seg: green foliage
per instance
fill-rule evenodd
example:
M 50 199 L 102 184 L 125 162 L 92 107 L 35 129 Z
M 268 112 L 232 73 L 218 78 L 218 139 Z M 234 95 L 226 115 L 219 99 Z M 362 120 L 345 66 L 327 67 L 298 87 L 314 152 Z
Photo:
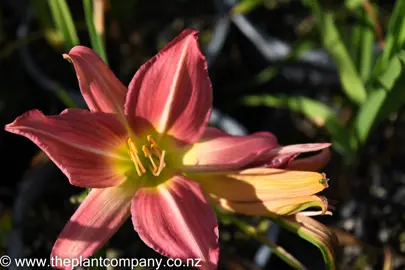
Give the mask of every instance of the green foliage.
M 283 228 L 291 232 L 296 234 L 302 238 L 316 246 L 320 251 L 324 259 L 326 269 L 331 270 L 336 269 L 334 256 L 334 250 L 338 244 L 338 241 L 334 233 L 329 229 L 320 223 L 309 217 L 297 214 L 292 216 L 286 217 L 279 216 L 267 217 L 272 222 L 278 224 Z M 269 241 L 264 235 L 260 233 L 259 226 L 256 227 L 249 224 L 237 216 L 223 212 L 217 209 L 216 213 L 221 223 L 228 225 L 232 224 L 247 235 L 259 241 L 270 248 L 274 254 L 289 265 L 296 269 L 306 269 L 304 265 L 283 248 Z
M 305 97 L 295 97 L 283 95 L 276 96 L 272 95 L 266 95 L 262 96 L 256 95 L 258 96 L 249 96 L 245 97 L 244 103 L 251 106 L 258 106 L 262 105 L 277 108 L 287 108 L 296 112 L 304 115 L 313 122 L 317 126 L 325 127 L 331 135 L 334 149 L 339 152 L 347 155 L 351 153 L 351 148 L 348 131 L 344 129 L 344 128 L 340 122 L 338 117 L 332 109 L 326 105 L 316 100 Z
M 382 121 L 397 111 L 404 102 L 405 97 L 403 89 L 405 84 L 405 74 L 404 70 L 405 58 L 405 1 L 397 1 L 389 21 L 384 51 L 376 58 L 374 50 L 377 38 L 376 32 L 379 25 L 375 17 L 377 7 L 371 5 L 368 1 L 352 0 L 345 1 L 344 9 L 357 17 L 357 21 L 351 28 L 350 42 L 344 42 L 341 34 L 336 24 L 336 13 L 322 7 L 317 0 L 302 0 L 309 9 L 316 21 L 321 44 L 327 50 L 334 61 L 338 70 L 343 91 L 349 101 L 353 101 L 350 110 L 352 114 L 346 125 L 342 124 L 334 110 L 316 100 L 305 97 L 300 97 L 281 95 L 246 96 L 242 102 L 251 106 L 257 106 L 261 105 L 278 108 L 287 108 L 293 111 L 304 115 L 318 126 L 325 128 L 330 134 L 334 149 L 345 157 L 346 163 L 353 164 L 372 131 Z M 384 41 L 380 40 L 380 45 L 384 45 Z M 351 44 L 348 48 L 346 44 Z
M 351 57 L 334 22 L 334 17 L 333 13 L 322 10 L 317 0 L 312 1 L 305 1 L 306 5 L 308 5 L 317 21 L 318 29 L 320 33 L 322 43 L 333 59 L 339 72 L 341 82 L 344 92 L 351 101 L 357 104 L 363 103 L 368 96 L 363 83 Z
M 381 74 L 387 67 L 392 57 L 402 49 L 405 42 L 405 1 L 396 1 L 396 3 L 389 21 L 386 37 L 386 44 L 384 49 L 376 64 L 374 71 L 374 75 L 377 76 Z
M 35 12 L 35 15 L 41 27 L 47 41 L 50 45 L 55 47 L 59 47 L 63 45 L 63 38 L 61 34 L 56 29 L 50 10 L 49 4 L 45 1 L 39 1 L 31 0 L 30 2 Z
M 316 246 L 321 252 L 324 259 L 326 270 L 332 270 L 336 269 L 334 249 L 338 246 L 338 240 L 333 232 L 329 229 L 320 223 L 309 217 L 302 215 L 297 214 L 293 216 L 287 217 L 279 217 L 271 219 L 285 229 L 297 234 L 297 235 Z
M 234 15 L 244 13 L 248 13 L 259 6 L 264 4 L 264 0 L 242 0 L 232 8 L 231 13 Z
M 376 40 L 373 28 L 373 23 L 369 15 L 364 9 L 359 12 L 359 17 L 361 21 L 356 25 L 359 30 L 359 43 L 354 46 L 355 49 L 358 56 L 357 67 L 360 77 L 365 85 L 369 80 L 373 62 L 374 46 Z
M 63 38 L 64 44 L 66 49 L 69 50 L 73 47 L 80 44 L 75 25 L 68 6 L 65 0 L 48 0 L 48 2 L 56 28 L 60 34 Z
M 405 83 L 405 74 L 404 70 L 405 58 L 405 51 L 402 51 L 392 58 L 386 70 L 379 78 L 378 86 L 373 89 L 372 93 L 364 104 L 360 108 L 358 113 L 355 119 L 354 126 L 359 143 L 364 144 L 373 128 L 382 120 L 397 110 L 403 104 L 405 96 L 403 91 Z
M 83 0 L 83 4 L 84 8 L 87 27 L 90 37 L 92 47 L 97 54 L 103 59 L 105 63 L 108 63 L 107 58 L 106 52 L 105 51 L 103 38 L 101 33 L 98 33 L 94 24 L 94 20 L 93 15 L 94 17 L 93 8 L 93 1 L 91 0 Z
M 240 230 L 248 236 L 253 238 L 259 241 L 263 244 L 269 247 L 273 252 L 273 253 L 287 264 L 295 269 L 305 269 L 304 265 L 291 254 L 287 251 L 281 247 L 272 242 L 267 239 L 266 234 L 267 229 L 262 233 L 259 228 L 260 224 L 256 227 L 249 224 L 243 220 L 239 218 L 233 214 L 224 213 L 217 209 L 216 213 L 221 223 L 229 225 L 229 224 L 233 224 Z

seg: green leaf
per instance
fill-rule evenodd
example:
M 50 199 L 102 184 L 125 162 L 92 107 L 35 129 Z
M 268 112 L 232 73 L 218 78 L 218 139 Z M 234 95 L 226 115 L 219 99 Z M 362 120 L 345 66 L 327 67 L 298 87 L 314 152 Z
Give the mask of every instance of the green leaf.
M 31 0 L 30 3 L 32 8 L 34 9 L 36 18 L 38 21 L 44 33 L 46 39 L 49 44 L 54 47 L 59 48 L 63 45 L 63 39 L 60 33 L 56 30 L 55 25 L 52 19 L 52 15 L 49 9 L 49 4 L 45 1 L 39 1 Z
M 260 106 L 262 105 L 275 108 L 287 108 L 304 115 L 314 123 L 319 126 L 324 126 L 328 131 L 332 138 L 332 147 L 337 151 L 345 155 L 350 156 L 353 151 L 350 141 L 349 133 L 344 128 L 339 121 L 339 119 L 335 112 L 329 107 L 318 101 L 307 97 L 297 97 L 282 95 L 253 95 L 244 97 L 244 103 L 250 106 Z
M 358 104 L 360 104 L 364 102 L 367 96 L 365 88 L 363 83 L 346 48 L 334 23 L 333 16 L 332 14 L 326 14 L 324 17 L 324 30 L 322 34 L 323 40 L 323 44 L 332 57 L 337 67 L 344 92 L 350 100 Z
M 94 20 L 93 15 L 94 17 L 93 8 L 93 1 L 91 0 L 83 0 L 83 4 L 85 13 L 86 22 L 90 37 L 90 39 L 92 47 L 97 54 L 102 58 L 104 62 L 108 64 L 107 56 L 105 51 L 103 38 L 101 33 L 98 33 L 94 24 Z
M 338 245 L 338 240 L 335 234 L 329 229 L 325 226 L 311 218 L 303 215 L 296 214 L 296 215 L 290 217 L 284 218 L 280 217 L 276 218 L 269 218 L 284 228 L 298 235 L 309 242 L 318 247 L 322 254 L 324 259 L 325 265 L 327 270 L 332 270 L 336 269 L 335 260 L 335 250 Z
M 317 0 L 303 2 L 310 7 L 311 10 L 316 19 L 318 28 L 322 39 L 322 44 L 332 57 L 339 72 L 341 84 L 346 95 L 351 101 L 359 105 L 365 101 L 367 97 L 367 92 L 347 49 L 335 24 L 333 13 L 323 11 Z
M 280 246 L 268 240 L 266 236 L 261 233 L 256 227 L 252 226 L 245 222 L 243 220 L 232 214 L 224 213 L 218 210 L 216 213 L 219 219 L 225 224 L 233 224 L 237 227 L 243 232 L 247 235 L 259 241 L 263 244 L 269 247 L 273 252 L 273 253 L 286 263 L 292 267 L 296 269 L 305 269 L 304 265 L 286 250 Z
M 232 8 L 231 13 L 233 15 L 241 14 L 245 14 L 250 12 L 261 5 L 265 4 L 264 3 L 264 0 L 245 0 L 241 1 Z
M 371 73 L 374 53 L 375 35 L 373 27 L 373 23 L 368 13 L 363 9 L 361 13 L 362 13 L 363 22 L 360 22 L 364 25 L 361 28 L 361 41 L 359 49 L 360 57 L 359 70 L 361 79 L 364 83 L 368 82 Z
M 362 27 L 361 23 L 356 23 L 350 28 L 352 29 L 350 39 L 350 43 L 349 50 L 351 57 L 357 68 L 359 71 L 360 63 L 360 51 L 362 36 Z
M 347 9 L 352 10 L 357 9 L 360 5 L 361 7 L 362 3 L 366 0 L 345 0 L 345 5 Z
M 357 116 L 356 117 L 354 123 L 355 134 L 356 138 L 360 144 L 364 144 L 373 128 L 375 128 L 377 124 L 391 113 L 397 110 L 402 105 L 405 100 L 404 90 L 405 78 L 404 66 L 405 62 L 405 51 L 402 51 L 391 60 L 386 71 L 379 77 L 379 85 L 370 95 L 365 103 L 361 106 Z
M 68 6 L 64 0 L 47 0 L 52 14 L 53 20 L 59 33 L 62 35 L 64 41 L 65 49 L 69 50 L 80 43 L 74 23 Z
M 386 35 L 386 43 L 384 49 L 382 53 L 378 59 L 373 72 L 374 76 L 378 76 L 383 72 L 390 62 L 391 58 L 403 48 L 405 41 L 405 1 L 401 0 L 396 2 L 391 16 L 389 21 L 387 34 Z

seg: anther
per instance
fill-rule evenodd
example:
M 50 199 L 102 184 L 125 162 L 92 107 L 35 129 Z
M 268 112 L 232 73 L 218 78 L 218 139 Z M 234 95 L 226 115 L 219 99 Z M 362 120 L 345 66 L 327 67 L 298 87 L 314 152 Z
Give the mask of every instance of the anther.
M 153 145 L 157 145 L 156 141 L 155 141 L 151 135 L 147 135 L 147 139 L 150 144 Z
M 127 142 L 129 147 L 131 151 L 134 151 L 137 155 L 138 153 L 138 151 L 135 144 L 132 140 L 131 138 L 128 138 Z
M 128 152 L 135 166 L 138 176 L 142 176 L 146 171 L 138 155 L 138 151 L 136 147 L 136 145 L 132 140 L 130 137 L 127 141 L 129 148 Z
M 158 176 L 166 165 L 164 161 L 165 156 L 165 152 L 160 148 L 152 136 L 148 135 L 147 140 L 150 146 L 143 145 L 141 149 L 145 157 L 149 159 L 151 163 L 150 169 L 153 175 Z M 133 161 L 138 176 L 141 176 L 147 172 L 141 161 L 138 150 L 134 141 L 129 137 L 127 141 L 129 149 L 128 152 L 132 161 Z M 154 160 L 158 159 L 159 164 Z

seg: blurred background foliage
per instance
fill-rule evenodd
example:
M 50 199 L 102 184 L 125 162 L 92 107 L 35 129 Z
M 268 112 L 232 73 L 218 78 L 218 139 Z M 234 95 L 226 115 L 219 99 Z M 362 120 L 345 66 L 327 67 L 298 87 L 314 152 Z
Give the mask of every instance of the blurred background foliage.
M 192 27 L 200 30 L 200 43 L 208 61 L 210 75 L 213 83 L 215 112 L 212 123 L 235 135 L 264 130 L 275 133 L 282 144 L 328 141 L 333 143 L 332 159 L 324 171 L 331 180 L 326 195 L 337 208 L 332 217 L 309 218 L 300 216 L 272 218 L 234 216 L 219 212 L 221 235 L 220 269 L 319 269 L 405 269 L 405 116 L 404 111 L 405 65 L 405 1 L 339 0 L 180 0 L 167 1 L 109 0 L 67 1 L 63 0 L 5 0 L 0 2 L 0 119 L 4 125 L 28 109 L 37 108 L 48 114 L 57 114 L 66 107 L 85 107 L 79 91 L 73 68 L 61 55 L 79 44 L 92 47 L 124 83 L 128 83 L 138 68 L 184 28 Z M 80 189 L 70 186 L 64 177 L 34 145 L 24 138 L 1 132 L 0 136 L 2 176 L 0 191 L 0 252 L 15 257 L 47 257 L 59 232 L 85 194 Z M 129 221 L 96 256 L 151 257 L 159 256 L 141 242 Z

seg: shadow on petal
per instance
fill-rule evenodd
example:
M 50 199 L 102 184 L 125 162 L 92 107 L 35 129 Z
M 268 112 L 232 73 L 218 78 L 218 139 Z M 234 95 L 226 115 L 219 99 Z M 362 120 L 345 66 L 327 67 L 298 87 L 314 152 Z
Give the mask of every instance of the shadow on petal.
M 195 174 L 190 176 L 202 185 L 204 191 L 213 203 L 228 211 L 252 215 L 270 216 L 279 215 L 290 215 L 311 208 L 320 208 L 320 212 L 308 212 L 312 214 L 326 214 L 328 209 L 328 204 L 326 198 L 314 195 L 328 187 L 327 180 L 324 175 L 316 172 L 298 171 L 264 168 L 254 168 L 236 172 Z
M 130 202 L 136 190 L 130 186 L 128 182 L 116 187 L 101 189 L 93 189 L 79 207 L 61 232 L 53 247 L 51 257 L 66 258 L 76 258 L 80 256 L 84 258 L 91 256 L 107 241 L 108 241 L 130 215 Z
M 217 220 L 214 212 L 201 191 L 199 184 L 192 181 L 183 176 L 178 175 L 174 175 L 164 184 L 154 189 L 150 189 L 144 188 L 139 190 L 132 201 L 131 211 L 133 224 L 141 239 L 149 246 L 163 255 L 184 260 L 191 258 L 196 258 L 201 259 L 204 269 L 215 269 L 218 261 L 219 248 L 218 243 L 218 229 Z

